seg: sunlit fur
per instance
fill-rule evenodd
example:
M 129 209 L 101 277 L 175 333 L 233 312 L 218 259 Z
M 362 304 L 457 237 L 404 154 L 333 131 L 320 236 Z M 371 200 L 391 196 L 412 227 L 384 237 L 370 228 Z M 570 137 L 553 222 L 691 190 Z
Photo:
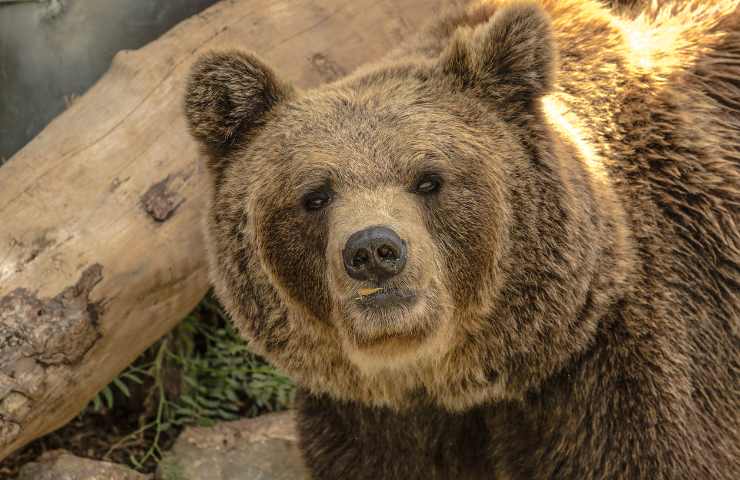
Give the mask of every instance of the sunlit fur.
M 302 386 L 299 404 L 302 449 L 310 469 L 319 479 L 648 478 L 675 479 L 740 478 L 740 295 L 740 168 L 740 13 L 738 0 L 635 1 L 555 0 L 529 1 L 486 0 L 454 3 L 428 31 L 346 78 L 308 92 L 297 91 L 252 55 L 236 52 L 210 53 L 194 66 L 185 103 L 191 130 L 204 147 L 213 184 L 205 226 L 213 281 L 217 294 L 251 346 L 292 376 Z M 375 224 L 392 227 L 409 244 L 409 263 L 390 285 L 417 292 L 418 304 L 387 311 L 363 311 L 355 301 L 361 289 L 373 286 L 346 276 L 340 252 L 351 233 Z M 432 170 L 444 179 L 440 192 L 426 197 L 412 191 L 419 174 Z M 330 187 L 334 198 L 322 211 L 306 212 L 301 201 L 305 193 Z

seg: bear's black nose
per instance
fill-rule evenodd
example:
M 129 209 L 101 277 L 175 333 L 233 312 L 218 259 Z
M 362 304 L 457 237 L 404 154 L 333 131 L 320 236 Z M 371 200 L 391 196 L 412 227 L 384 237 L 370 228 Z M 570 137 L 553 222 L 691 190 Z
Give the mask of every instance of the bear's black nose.
M 346 271 L 350 277 L 359 280 L 370 280 L 381 281 L 396 275 L 402 271 L 406 263 L 407 253 L 405 244 L 395 232 L 387 227 L 373 226 L 357 232 L 351 235 L 346 244 L 343 251 L 343 259 Z

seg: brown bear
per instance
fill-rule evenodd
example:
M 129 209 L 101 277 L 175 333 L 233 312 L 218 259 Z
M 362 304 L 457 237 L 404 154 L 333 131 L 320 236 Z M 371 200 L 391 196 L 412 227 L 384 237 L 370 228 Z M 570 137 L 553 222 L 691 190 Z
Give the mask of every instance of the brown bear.
M 456 4 L 430 29 L 380 62 L 312 91 L 297 91 L 254 56 L 236 51 L 206 54 L 193 68 L 185 98 L 191 132 L 203 145 L 211 180 L 206 236 L 216 293 L 252 347 L 290 374 L 299 383 L 299 428 L 304 459 L 316 479 L 740 479 L 740 9 L 737 0 L 660 0 L 645 7 L 612 9 L 594 0 L 490 1 Z

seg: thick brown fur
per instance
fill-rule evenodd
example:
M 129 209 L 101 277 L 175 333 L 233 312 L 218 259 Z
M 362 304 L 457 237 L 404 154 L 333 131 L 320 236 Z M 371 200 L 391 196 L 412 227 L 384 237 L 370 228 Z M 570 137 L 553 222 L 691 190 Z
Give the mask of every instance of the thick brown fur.
M 617 1 L 614 9 L 592 0 L 497 1 L 457 2 L 426 33 L 351 76 L 309 92 L 295 91 L 256 58 L 235 51 L 206 55 L 193 69 L 185 106 L 193 135 L 203 143 L 213 181 L 206 229 L 212 278 L 217 294 L 252 347 L 294 377 L 300 385 L 301 442 L 306 461 L 316 479 L 740 478 L 740 229 L 740 9 L 737 0 Z M 342 270 L 341 249 L 350 234 L 370 225 L 387 225 L 408 242 L 409 264 L 390 286 L 415 291 L 419 300 L 414 308 L 367 313 L 354 300 L 367 284 L 350 279 Z M 438 193 L 422 196 L 413 187 L 430 171 L 444 181 Z M 318 191 L 331 200 L 322 210 L 308 212 L 303 198 Z

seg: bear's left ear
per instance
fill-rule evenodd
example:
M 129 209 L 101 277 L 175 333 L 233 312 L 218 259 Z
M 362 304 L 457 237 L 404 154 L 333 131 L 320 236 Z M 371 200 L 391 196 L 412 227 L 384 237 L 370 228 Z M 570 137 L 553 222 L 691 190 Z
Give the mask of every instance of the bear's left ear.
M 498 10 L 486 24 L 471 32 L 460 31 L 440 58 L 440 67 L 445 74 L 453 75 L 464 88 L 471 88 L 483 96 L 499 102 L 505 102 L 507 111 L 529 110 L 537 99 L 546 94 L 552 89 L 555 77 L 556 50 L 552 36 L 549 15 L 537 4 L 528 1 L 514 3 Z
M 249 138 L 259 126 L 263 124 L 267 113 L 277 104 L 293 95 L 294 91 L 292 87 L 278 80 L 272 70 L 252 55 L 237 51 L 211 52 L 198 60 L 192 68 L 188 82 L 185 100 L 185 112 L 192 135 L 206 147 L 210 156 L 209 167 L 218 168 L 218 162 L 225 161 L 222 157 L 234 146 Z

